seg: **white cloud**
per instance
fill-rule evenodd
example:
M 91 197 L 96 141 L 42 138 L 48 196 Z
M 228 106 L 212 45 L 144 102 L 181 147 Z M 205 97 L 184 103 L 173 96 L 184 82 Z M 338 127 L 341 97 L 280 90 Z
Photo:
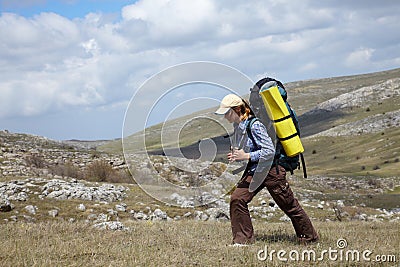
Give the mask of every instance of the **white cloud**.
M 317 64 L 313 62 L 309 62 L 309 63 L 304 64 L 306 65 L 301 66 L 299 70 L 303 72 L 315 70 L 317 68 Z
M 22 77 L 23 81 L 13 81 L 7 82 L 6 86 L 2 86 L 1 90 L 0 107 L 0 117 L 36 116 L 43 113 L 49 111 L 49 109 L 53 104 L 54 91 L 43 86 L 43 81 L 34 83 L 33 81 L 29 80 L 29 77 Z
M 93 55 L 93 56 L 99 54 L 100 52 L 100 50 L 97 43 L 95 39 L 91 38 L 93 39 L 87 40 L 89 41 L 83 42 L 82 41 L 81 46 L 85 49 L 86 53 Z
M 189 34 L 193 32 L 204 28 L 204 24 L 208 24 L 209 21 L 216 17 L 216 14 L 213 1 L 209 0 L 196 1 L 176 0 L 141 0 L 132 5 L 124 7 L 122 11 L 122 15 L 125 20 L 130 20 L 132 19 L 146 21 L 148 24 L 150 29 L 154 30 L 153 34 L 167 35 L 171 33 L 178 34 Z
M 206 0 L 202 1 L 170 0 L 140 0 L 121 9 L 121 21 L 109 21 L 107 14 L 91 13 L 80 19 L 68 19 L 59 14 L 43 13 L 27 18 L 12 13 L 2 13 L 0 17 L 0 100 L 0 117 L 31 116 L 64 111 L 72 107 L 91 108 L 111 106 L 129 100 L 133 93 L 147 78 L 165 68 L 178 63 L 195 60 L 209 60 L 231 65 L 255 79 L 261 74 L 275 75 L 285 81 L 341 75 L 398 67 L 400 55 L 398 28 L 400 21 L 400 3 L 393 1 L 378 4 L 373 1 L 368 2 L 372 9 L 357 1 L 270 1 L 260 0 L 250 1 Z
M 374 50 L 375 49 L 367 48 L 360 48 L 355 51 L 351 52 L 346 59 L 346 64 L 351 67 L 356 67 L 356 68 L 361 66 L 363 67 L 366 65 L 370 64 L 370 60 L 373 54 Z
M 211 29 L 214 22 L 218 17 L 215 7 L 214 1 L 210 0 L 195 1 L 177 0 L 140 0 L 134 4 L 124 7 L 122 11 L 122 17 L 128 25 L 138 22 L 143 22 L 146 29 L 146 36 L 144 37 L 147 41 L 154 42 L 158 44 L 164 44 L 169 46 L 174 45 L 179 45 L 201 39 Z

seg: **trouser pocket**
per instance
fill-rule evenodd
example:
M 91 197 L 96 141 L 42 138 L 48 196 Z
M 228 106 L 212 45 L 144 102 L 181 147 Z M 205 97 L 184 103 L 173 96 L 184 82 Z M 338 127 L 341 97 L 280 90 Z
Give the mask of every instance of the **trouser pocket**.
M 253 176 L 249 175 L 244 177 L 243 177 L 237 185 L 237 188 L 249 188 L 249 186 Z
M 295 202 L 294 200 L 294 196 L 287 181 L 285 180 L 281 180 L 271 184 L 272 183 L 267 184 L 267 188 L 277 205 L 287 214 L 294 209 L 296 209 L 297 208 L 293 206 Z

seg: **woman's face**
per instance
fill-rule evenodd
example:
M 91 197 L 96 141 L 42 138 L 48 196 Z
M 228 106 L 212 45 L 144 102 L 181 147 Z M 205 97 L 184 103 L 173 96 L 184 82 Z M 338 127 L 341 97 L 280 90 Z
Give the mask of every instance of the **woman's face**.
M 238 114 L 231 108 L 230 108 L 228 112 L 224 114 L 225 119 L 227 119 L 230 123 L 237 122 L 235 123 L 240 123 L 240 118 Z

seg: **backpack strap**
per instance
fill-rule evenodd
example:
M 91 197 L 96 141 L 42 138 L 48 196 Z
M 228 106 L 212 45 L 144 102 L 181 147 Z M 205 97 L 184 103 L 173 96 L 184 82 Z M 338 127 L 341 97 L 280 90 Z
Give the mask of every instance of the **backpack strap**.
M 306 178 L 307 178 L 307 174 L 305 160 L 303 154 L 304 153 L 300 153 L 300 155 L 303 171 L 303 177 Z
M 254 123 L 255 122 L 259 120 L 255 117 L 254 117 L 250 118 L 250 119 L 246 125 L 246 131 L 248 136 L 251 140 L 254 146 L 258 146 L 254 138 L 254 137 L 251 132 L 251 127 Z
M 253 117 L 253 116 L 249 118 L 247 123 L 246 124 L 246 129 L 247 135 L 251 140 L 254 146 L 257 147 L 258 147 L 258 145 L 253 135 L 252 136 L 251 128 L 254 123 L 260 120 L 256 117 Z M 252 163 L 251 164 L 251 159 L 249 159 L 247 164 L 246 167 L 245 171 L 244 171 L 243 175 L 244 177 L 249 170 L 250 170 Z
M 300 129 L 298 120 L 294 110 L 290 107 L 289 103 L 286 102 L 287 105 L 290 113 L 291 118 L 292 117 L 296 130 L 297 133 L 296 134 L 300 136 Z M 300 153 L 301 164 L 303 169 L 303 177 L 306 178 L 307 178 L 307 174 L 305 161 L 303 153 Z

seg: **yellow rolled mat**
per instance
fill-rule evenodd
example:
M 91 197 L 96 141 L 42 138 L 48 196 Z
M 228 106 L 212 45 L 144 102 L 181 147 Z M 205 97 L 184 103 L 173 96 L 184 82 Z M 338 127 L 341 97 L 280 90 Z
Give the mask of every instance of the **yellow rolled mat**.
M 260 93 L 269 117 L 273 122 L 277 137 L 278 137 L 286 153 L 286 155 L 292 157 L 304 152 L 304 149 L 289 111 L 285 103 L 282 98 L 277 85 L 270 87 L 261 87 Z

